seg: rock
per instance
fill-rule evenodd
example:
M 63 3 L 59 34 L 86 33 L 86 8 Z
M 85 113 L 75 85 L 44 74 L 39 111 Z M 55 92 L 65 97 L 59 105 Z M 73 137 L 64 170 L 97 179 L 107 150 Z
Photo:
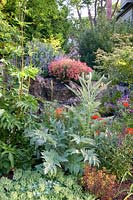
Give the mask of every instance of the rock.
M 73 88 L 77 88 L 78 86 L 79 85 L 71 81 L 69 81 L 66 83 L 61 82 L 53 78 L 44 78 L 40 76 L 37 76 L 36 79 L 31 81 L 30 92 L 33 95 L 39 98 L 43 98 L 45 100 L 51 101 L 56 100 L 61 104 L 71 105 L 74 104 L 78 103 L 79 101 L 78 99 L 73 92 L 68 89 L 66 85 L 68 85 Z

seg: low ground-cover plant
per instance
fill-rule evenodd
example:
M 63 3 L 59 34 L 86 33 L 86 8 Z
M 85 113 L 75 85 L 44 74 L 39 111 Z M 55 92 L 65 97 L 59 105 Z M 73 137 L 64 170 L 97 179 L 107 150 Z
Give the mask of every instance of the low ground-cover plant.
M 13 180 L 6 179 L 8 178 L 2 177 L 0 180 L 0 199 L 5 200 L 28 200 L 32 199 L 47 200 L 61 200 L 65 199 L 70 200 L 95 200 L 95 198 L 92 194 L 83 193 L 82 188 L 81 186 L 77 184 L 77 178 L 73 176 L 66 176 L 61 172 L 55 176 L 53 177 L 44 176 L 42 172 L 31 171 L 29 170 L 23 171 L 19 169 L 14 172 Z
M 79 61 L 74 60 L 67 58 L 62 58 L 64 59 L 56 60 L 50 63 L 49 67 L 49 71 L 50 75 L 51 75 L 60 80 L 78 80 L 82 73 L 88 74 L 88 73 L 92 72 L 92 69 L 86 65 L 86 64 Z

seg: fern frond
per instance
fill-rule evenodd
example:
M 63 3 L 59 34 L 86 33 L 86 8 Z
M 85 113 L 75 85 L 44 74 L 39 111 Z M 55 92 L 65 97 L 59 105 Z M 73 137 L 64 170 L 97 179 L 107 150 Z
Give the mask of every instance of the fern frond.
M 0 118 L 2 116 L 5 111 L 4 109 L 0 109 Z

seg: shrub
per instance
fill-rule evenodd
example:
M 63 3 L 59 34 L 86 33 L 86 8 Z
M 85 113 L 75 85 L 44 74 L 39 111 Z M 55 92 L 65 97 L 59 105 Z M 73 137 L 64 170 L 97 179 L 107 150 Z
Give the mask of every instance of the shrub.
M 83 185 L 87 191 L 88 191 L 94 194 L 102 200 L 111 200 L 113 197 L 114 196 L 113 189 L 115 186 L 115 180 L 117 178 L 113 175 L 107 173 L 105 169 L 101 170 L 95 170 L 97 169 L 93 167 L 93 168 L 87 165 L 85 168 L 84 173 L 84 175 L 82 181 Z
M 107 52 L 111 52 L 110 51 L 112 47 L 112 43 L 110 39 L 112 32 L 110 24 L 106 21 L 101 20 L 100 23 L 98 23 L 94 29 L 88 29 L 81 33 L 81 35 L 79 39 L 79 52 L 81 56 L 81 58 L 80 60 L 87 63 L 88 64 L 92 67 L 95 65 L 95 61 L 96 57 L 95 52 L 96 52 L 98 48 L 102 49 Z
M 0 107 L 3 109 L 0 109 L 0 130 L 1 134 L 0 141 L 0 173 L 8 173 L 13 168 L 18 167 L 22 167 L 31 166 L 32 162 L 32 157 L 33 153 L 32 148 L 29 148 L 29 141 L 24 136 L 24 131 L 28 126 L 28 128 L 37 126 L 37 116 L 34 115 L 38 109 L 38 103 L 36 99 L 32 96 L 28 94 L 30 82 L 30 78 L 34 79 L 38 72 L 38 69 L 34 68 L 30 66 L 25 68 L 21 70 L 14 66 L 7 60 L 2 59 L 2 64 L 0 76 Z
M 119 46 L 115 47 L 111 53 L 108 53 L 104 51 L 100 50 L 97 51 L 97 62 L 101 69 L 101 65 L 102 67 L 104 72 L 112 82 L 114 84 L 122 82 L 128 83 L 128 84 L 132 83 L 133 71 L 133 58 L 132 60 L 133 52 L 133 48 L 129 42 L 125 41 L 120 42 L 118 41 L 119 42 Z M 129 34 L 129 40 L 131 36 Z
M 38 40 L 34 40 L 32 41 L 27 43 L 26 47 L 26 51 L 28 54 L 28 56 L 26 56 L 26 65 L 29 65 L 30 63 L 35 67 L 39 68 L 42 75 L 47 76 L 48 74 L 48 66 L 50 63 L 52 61 L 57 57 L 61 56 L 57 50 L 53 48 L 52 44 L 51 44 L 47 42 L 41 42 Z
M 0 95 L 2 95 L 0 99 L 0 106 L 4 109 L 0 109 L 0 128 L 1 132 L 0 145 L 0 174 L 3 173 L 7 173 L 15 167 L 22 167 L 31 166 L 32 162 L 32 154 L 33 152 L 31 146 L 29 149 L 29 142 L 24 136 L 24 131 L 27 127 L 30 128 L 34 124 L 34 128 L 37 124 L 37 118 L 34 114 L 37 110 L 37 101 L 30 95 L 25 94 L 21 96 L 21 100 L 20 101 L 19 96 L 16 92 L 8 90 L 6 95 L 5 93 L 3 96 L 0 92 Z M 17 88 L 12 88 L 15 90 Z
M 96 143 L 96 153 L 98 154 L 100 162 L 100 167 L 106 167 L 107 170 L 111 173 L 115 175 L 116 175 L 117 180 L 118 178 L 120 181 L 126 172 L 130 172 L 132 168 L 132 162 L 133 148 L 132 143 L 133 145 L 133 139 L 132 134 L 125 134 L 127 135 L 121 134 L 116 134 L 115 132 L 111 132 L 109 129 L 109 132 L 105 134 L 104 133 L 97 136 L 96 137 L 95 139 Z M 118 125 L 118 120 L 117 122 L 117 127 Z
M 66 58 L 61 59 L 56 61 L 51 62 L 51 64 L 49 66 L 49 72 L 51 75 L 56 77 L 57 79 L 62 80 L 78 80 L 80 75 L 84 72 L 84 73 L 89 74 L 87 73 L 92 72 L 92 69 L 86 65 L 86 64 L 79 61 L 73 60 Z
M 3 142 L 0 140 L 0 176 L 4 174 L 10 174 L 17 166 L 18 168 L 20 167 L 25 169 L 27 166 L 27 168 L 31 167 L 32 162 L 33 162 L 32 158 L 33 150 L 31 147 L 29 150 L 29 146 L 24 143 L 23 144 L 23 148 L 19 146 L 14 146 L 10 144 L 7 144 Z M 22 141 L 23 137 L 21 140 Z
M 93 29 L 87 29 L 86 31 L 82 31 L 81 35 L 79 39 L 79 52 L 81 56 L 81 61 L 85 62 L 91 66 L 91 67 L 95 66 L 96 53 L 95 53 L 99 48 L 105 51 L 106 52 L 112 52 L 112 48 L 117 44 L 118 46 L 119 40 L 113 39 L 112 38 L 116 33 L 121 34 L 121 38 L 128 33 L 132 35 L 133 29 L 132 23 L 122 22 L 124 23 L 117 23 L 108 21 L 107 19 L 102 17 L 102 18 L 97 19 L 98 21 L 96 25 Z

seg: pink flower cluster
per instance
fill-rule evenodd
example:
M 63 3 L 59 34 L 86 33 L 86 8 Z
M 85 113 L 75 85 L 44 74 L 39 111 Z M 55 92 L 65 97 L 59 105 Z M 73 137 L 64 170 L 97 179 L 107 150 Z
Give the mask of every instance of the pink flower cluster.
M 81 75 L 83 71 L 86 74 L 90 73 L 91 71 L 92 73 L 92 69 L 85 64 L 87 63 L 83 63 L 79 61 L 74 60 L 67 58 L 62 58 L 62 59 L 51 62 L 51 64 L 49 66 L 49 71 L 50 75 L 51 75 L 57 78 L 57 79 L 64 80 L 70 80 L 70 79 L 74 80 L 78 80 L 80 75 Z

